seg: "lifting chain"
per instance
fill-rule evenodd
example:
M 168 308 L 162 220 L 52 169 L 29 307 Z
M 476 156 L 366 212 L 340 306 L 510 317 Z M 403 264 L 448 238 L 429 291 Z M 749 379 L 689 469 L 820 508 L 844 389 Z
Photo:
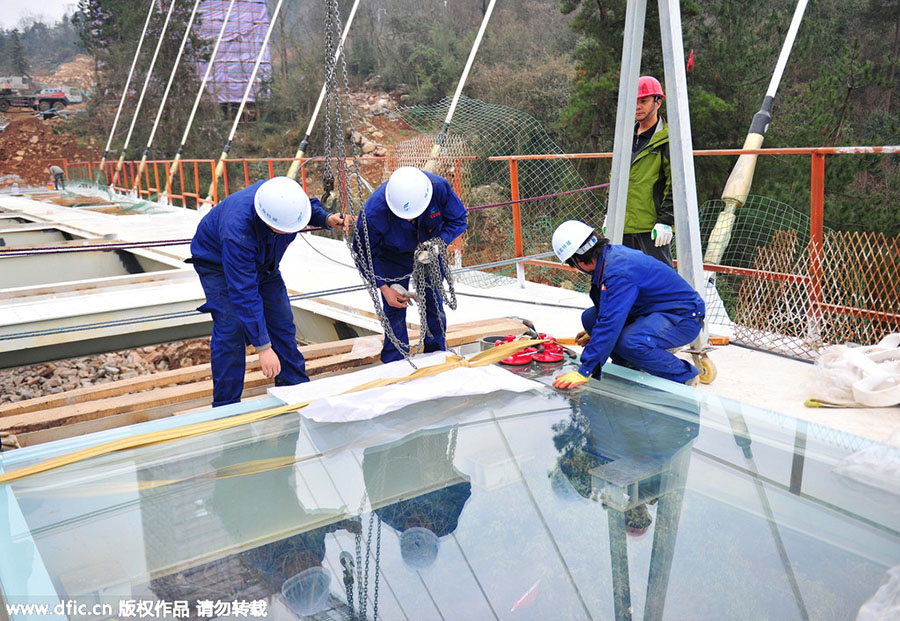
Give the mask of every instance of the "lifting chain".
M 436 307 L 442 299 L 453 311 L 458 307 L 452 275 L 449 255 L 446 244 L 439 236 L 420 243 L 414 251 L 414 263 L 411 282 L 421 302 L 419 306 L 420 330 L 419 345 L 423 344 L 426 336 L 437 336 L 432 334 L 427 323 L 425 299 L 429 294 Z M 446 335 L 446 328 L 443 318 L 439 316 L 441 333 Z M 442 287 L 445 279 L 447 283 L 447 288 Z
M 409 360 L 409 347 L 396 337 L 382 307 L 382 297 L 376 285 L 375 272 L 369 250 L 370 246 L 362 195 L 362 178 L 359 166 L 359 148 L 351 139 L 352 169 L 348 175 L 346 168 L 346 152 L 344 136 L 342 108 L 339 93 L 337 73 L 339 59 L 342 73 L 345 98 L 344 104 L 349 126 L 352 131 L 353 123 L 348 75 L 343 50 L 338 55 L 336 46 L 341 37 L 339 0 L 325 0 L 325 29 L 326 81 L 325 115 L 326 121 L 325 160 L 323 173 L 325 188 L 333 187 L 336 180 L 339 202 L 356 218 L 356 235 L 362 232 L 361 239 L 366 252 L 358 254 L 353 247 L 353 235 L 346 236 L 345 240 L 356 265 L 360 271 L 386 338 Z M 356 178 L 356 197 L 351 197 L 350 178 Z M 337 176 L 333 168 L 336 160 Z

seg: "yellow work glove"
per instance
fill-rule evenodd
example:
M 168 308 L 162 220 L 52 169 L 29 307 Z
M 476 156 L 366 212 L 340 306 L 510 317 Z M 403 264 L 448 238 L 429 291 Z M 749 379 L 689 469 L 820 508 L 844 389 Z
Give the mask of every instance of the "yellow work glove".
M 575 338 L 575 342 L 578 346 L 585 347 L 590 340 L 590 335 L 585 332 L 587 331 L 580 331 Z
M 568 389 L 576 387 L 587 382 L 589 378 L 584 376 L 577 371 L 573 371 L 566 374 L 556 377 L 553 383 L 554 387 L 562 389 Z

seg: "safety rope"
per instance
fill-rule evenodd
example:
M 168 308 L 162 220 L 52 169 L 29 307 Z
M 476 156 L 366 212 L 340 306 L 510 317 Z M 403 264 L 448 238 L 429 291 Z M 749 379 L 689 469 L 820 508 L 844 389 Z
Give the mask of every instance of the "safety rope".
M 191 244 L 192 238 L 178 239 L 130 242 L 126 241 L 86 246 L 47 246 L 33 247 L 22 250 L 17 250 L 13 247 L 0 248 L 0 258 L 44 254 L 49 254 L 55 252 L 65 253 L 70 252 L 87 252 L 91 251 L 154 247 Z M 467 212 L 512 205 L 534 201 L 543 200 L 608 187 L 609 183 L 605 183 L 577 189 L 508 201 L 484 204 L 467 208 Z M 319 227 L 308 227 L 299 232 L 313 232 L 327 229 Z M 542 253 L 549 256 L 553 253 Z
M 213 433 L 264 420 L 283 414 L 300 411 L 313 402 L 307 401 L 219 419 L 190 424 L 179 427 L 134 435 L 93 446 L 0 474 L 0 483 L 6 483 L 110 453 Z M 522 339 L 491 348 L 473 355 L 469 359 L 450 355 L 444 363 L 416 369 L 405 377 L 376 379 L 345 391 L 340 394 L 350 394 L 374 388 L 383 387 L 435 375 L 458 368 L 471 367 L 475 368 L 496 363 L 528 347 L 536 346 L 547 341 L 543 339 Z

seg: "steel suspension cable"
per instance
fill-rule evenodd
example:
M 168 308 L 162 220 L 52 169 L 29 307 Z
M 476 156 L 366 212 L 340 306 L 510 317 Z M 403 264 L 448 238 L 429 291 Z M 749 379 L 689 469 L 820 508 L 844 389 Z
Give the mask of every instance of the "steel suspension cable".
M 177 0 L 171 0 L 169 6 L 163 26 L 149 67 L 144 82 L 132 119 L 127 135 L 119 156 L 113 178 L 112 185 L 115 186 L 122 168 L 126 152 L 130 142 L 137 119 L 139 115 L 146 92 L 167 30 L 174 7 Z
M 436 139 L 428 160 L 423 168 L 432 173 L 437 166 L 437 159 L 440 154 L 444 140 L 447 134 L 454 113 L 481 41 L 492 13 L 496 0 L 491 0 L 482 20 L 481 25 L 477 34 L 450 106 L 441 130 Z
M 150 0 L 150 6 L 128 75 L 113 122 L 107 142 L 101 160 L 95 182 L 99 184 L 106 162 L 106 158 L 109 152 L 123 107 L 127 95 L 137 62 L 146 34 L 149 23 L 157 4 L 157 0 Z
M 324 99 L 331 76 L 330 72 L 326 76 L 310 119 L 310 121 L 303 138 L 294 156 L 294 160 L 291 164 L 287 174 L 288 177 L 295 179 L 301 166 L 300 161 L 305 154 L 311 134 Z M 332 71 L 336 68 L 339 55 L 342 53 L 344 43 L 357 10 L 360 0 L 355 0 L 340 38 L 340 42 L 334 54 L 333 62 L 330 71 Z
M 266 33 L 255 62 L 227 140 L 219 157 L 206 199 L 209 203 L 213 201 L 214 192 L 219 178 L 224 171 L 224 167 L 231 145 L 248 98 L 253 86 L 262 59 L 265 54 L 272 31 L 280 13 L 284 0 L 278 0 L 277 4 L 269 23 Z
M 217 38 L 196 96 L 178 149 L 169 167 L 166 185 L 166 193 L 170 198 L 172 194 L 172 184 L 174 180 L 174 176 L 183 153 L 192 124 L 210 75 L 233 8 L 236 0 L 230 0 L 227 10 L 225 15 Z
M 147 158 L 149 153 L 164 109 L 173 83 L 187 42 L 189 38 L 194 20 L 199 6 L 200 0 L 195 0 L 188 22 L 172 67 L 168 81 L 162 98 L 158 108 L 150 134 L 139 164 L 137 173 L 134 178 L 133 190 L 137 189 L 140 183 L 140 179 L 142 174 L 145 169 Z
M 719 264 L 730 241 L 737 207 L 742 206 L 749 192 L 755 170 L 758 154 L 754 153 L 746 153 L 740 155 L 726 183 L 722 196 L 725 207 L 718 217 L 708 240 L 704 262 Z M 777 61 L 776 66 L 761 107 L 754 116 L 742 149 L 758 149 L 762 146 L 771 118 L 775 95 L 799 28 L 808 0 L 799 0 Z

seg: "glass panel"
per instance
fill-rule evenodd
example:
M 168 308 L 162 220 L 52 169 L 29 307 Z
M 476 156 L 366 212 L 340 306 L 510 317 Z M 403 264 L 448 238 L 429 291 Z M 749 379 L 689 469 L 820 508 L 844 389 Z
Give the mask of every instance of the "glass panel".
M 589 618 L 754 619 L 851 619 L 900 560 L 900 499 L 837 474 L 833 467 L 868 442 L 631 372 L 615 372 L 571 396 L 547 388 L 520 395 L 503 393 L 422 403 L 373 420 L 347 424 L 315 424 L 293 414 L 209 435 L 108 455 L 11 484 L 37 551 L 60 600 L 110 604 L 110 618 L 141 602 L 173 617 L 176 605 L 203 619 L 265 608 L 272 619 L 322 612 L 324 618 L 349 618 L 352 612 L 388 619 L 585 619 Z M 547 384 L 560 367 L 518 370 Z M 33 595 L 3 585 L 8 602 L 35 601 Z

